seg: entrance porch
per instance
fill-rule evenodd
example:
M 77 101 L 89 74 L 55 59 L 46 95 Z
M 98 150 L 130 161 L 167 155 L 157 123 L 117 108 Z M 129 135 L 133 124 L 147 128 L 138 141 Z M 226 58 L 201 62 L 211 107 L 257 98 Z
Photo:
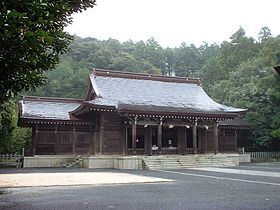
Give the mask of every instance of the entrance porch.
M 126 155 L 159 155 L 178 154 L 182 155 L 191 154 L 203 154 L 212 153 L 217 154 L 219 151 L 219 133 L 216 122 L 211 125 L 193 125 L 175 126 L 171 124 L 167 125 L 138 125 L 134 124 L 126 126 L 126 135 L 125 139 L 126 151 Z M 231 148 L 227 148 L 222 152 L 236 152 L 235 146 Z M 221 138 L 220 145 L 223 145 L 223 139 Z

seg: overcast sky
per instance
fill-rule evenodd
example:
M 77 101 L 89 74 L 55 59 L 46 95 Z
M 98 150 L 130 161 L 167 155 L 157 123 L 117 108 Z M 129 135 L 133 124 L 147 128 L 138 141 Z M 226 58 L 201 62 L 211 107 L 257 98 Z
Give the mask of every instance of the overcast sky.
M 275 37 L 280 34 L 280 17 L 279 13 L 280 5 L 280 0 L 181 0 L 97 0 L 97 5 L 93 8 L 73 16 L 74 20 L 73 24 L 65 29 L 71 34 L 75 34 L 82 37 L 92 37 L 103 40 L 111 37 L 122 42 L 129 40 L 137 41 L 141 40 L 145 41 L 153 36 L 163 47 L 174 47 L 178 46 L 183 42 L 190 44 L 192 43 L 198 46 L 204 41 L 208 43 L 219 43 L 227 39 L 242 26 L 246 32 L 247 36 L 257 37 L 260 30 L 263 26 L 267 26 Z

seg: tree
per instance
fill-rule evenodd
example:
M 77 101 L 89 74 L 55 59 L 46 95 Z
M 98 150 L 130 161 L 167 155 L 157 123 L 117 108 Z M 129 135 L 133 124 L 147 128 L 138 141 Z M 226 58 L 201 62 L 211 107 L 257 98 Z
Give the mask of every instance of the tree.
M 271 37 L 272 37 L 272 36 L 271 32 L 269 28 L 265 26 L 264 28 L 263 26 L 258 35 L 259 42 L 260 41 L 262 43 L 264 42 Z
M 234 43 L 237 43 L 241 41 L 245 36 L 245 31 L 240 25 L 239 29 L 229 38 L 233 41 L 230 42 Z
M 17 117 L 17 112 L 15 104 L 13 101 L 9 101 L 2 104 L 0 104 L 0 153 L 7 153 L 20 152 L 23 146 L 27 146 L 28 147 L 31 141 L 31 133 L 30 129 L 26 128 L 19 128 L 17 125 L 18 118 Z
M 196 77 L 201 69 L 203 65 L 203 63 L 199 49 L 195 47 L 196 46 L 192 44 L 188 47 L 186 43 L 182 43 L 180 47 L 175 50 L 175 64 L 174 62 L 175 74 L 178 76 Z
M 1 68 L 0 79 L 0 102 L 6 101 L 14 95 L 23 90 L 33 89 L 43 84 L 45 80 L 43 72 L 54 69 L 59 60 L 59 55 L 65 52 L 72 38 L 68 33 L 63 31 L 64 27 L 72 22 L 71 14 L 82 11 L 94 6 L 96 0 L 65 0 L 51 1 L 53 0 L 28 1 L 2 0 L 0 4 L 0 64 Z

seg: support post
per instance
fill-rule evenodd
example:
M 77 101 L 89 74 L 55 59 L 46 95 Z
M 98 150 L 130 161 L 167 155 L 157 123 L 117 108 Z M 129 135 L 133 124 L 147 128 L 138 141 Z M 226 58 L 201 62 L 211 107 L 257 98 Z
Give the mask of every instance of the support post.
M 183 146 L 182 150 L 182 154 L 185 155 L 187 154 L 187 131 L 185 127 L 183 127 L 183 133 L 182 137 L 183 135 L 182 148 Z
M 94 129 L 92 125 L 90 125 L 90 155 L 95 155 L 95 151 L 94 136 Z
M 214 153 L 217 154 L 218 152 L 218 125 L 215 121 L 213 129 L 214 135 Z
M 150 152 L 148 151 L 151 149 L 150 136 L 150 126 L 145 128 L 144 126 L 144 154 L 149 155 Z
M 197 154 L 197 122 L 195 122 L 194 127 L 193 125 L 192 130 L 193 132 L 192 131 L 193 137 L 193 154 Z
M 54 139 L 54 150 L 55 156 L 57 154 L 57 150 L 58 142 L 57 143 L 58 139 L 57 135 L 57 131 L 58 129 L 56 124 L 55 126 Z
M 76 145 L 76 127 L 77 126 L 73 125 L 72 132 L 72 153 L 75 154 L 76 152 L 76 150 L 75 145 L 76 147 L 75 143 Z
M 152 154 L 152 127 L 150 126 L 146 129 L 148 129 L 148 141 L 147 145 L 148 149 L 148 155 L 151 156 Z
M 160 125 L 162 124 L 158 125 L 158 140 L 157 138 L 158 142 L 158 154 L 161 155 L 162 155 L 162 125 Z
M 205 139 L 204 144 L 205 142 L 204 149 L 204 153 L 207 153 L 207 149 L 208 145 L 207 146 L 208 140 L 208 129 L 206 129 L 205 134 Z
M 38 126 L 36 123 L 35 128 L 35 130 L 33 140 L 33 145 L 32 146 L 33 150 L 32 148 L 33 152 L 32 150 L 33 155 L 37 155 L 36 154 L 37 151 L 36 151 L 38 136 Z
M 124 150 L 124 155 L 127 155 L 128 153 L 128 128 L 126 124 L 125 126 L 125 135 Z
M 103 153 L 103 149 L 104 133 L 104 126 L 103 128 L 104 124 L 104 115 L 102 112 L 100 115 L 100 124 L 99 133 L 100 131 L 99 138 L 99 154 L 102 155 Z
M 136 136 L 137 138 L 136 133 L 136 121 L 132 126 L 132 143 L 133 155 L 136 155 Z
M 103 146 L 104 132 L 103 126 L 101 127 L 100 128 L 100 142 L 99 146 L 100 146 L 99 150 L 99 154 L 102 155 L 103 153 Z
M 234 137 L 235 143 L 235 147 L 234 148 L 236 153 L 237 151 L 237 130 L 235 128 L 235 137 L 234 135 L 235 139 Z

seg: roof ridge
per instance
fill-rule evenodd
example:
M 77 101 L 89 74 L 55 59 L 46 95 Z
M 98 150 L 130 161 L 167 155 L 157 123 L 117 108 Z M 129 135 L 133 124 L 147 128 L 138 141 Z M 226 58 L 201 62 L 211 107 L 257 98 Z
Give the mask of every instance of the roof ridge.
M 33 96 L 23 96 L 23 101 L 37 101 L 52 102 L 56 102 L 73 103 L 80 103 L 84 101 L 83 99 L 66 98 L 56 97 L 49 97 Z
M 160 75 L 143 73 L 127 72 L 111 70 L 100 69 L 96 69 L 94 68 L 92 72 L 93 75 L 98 76 L 115 77 L 133 79 L 146 80 L 161 81 L 165 82 L 184 83 L 191 83 L 196 84 L 201 87 L 202 83 L 200 78 L 192 78 L 184 77 L 170 76 Z

